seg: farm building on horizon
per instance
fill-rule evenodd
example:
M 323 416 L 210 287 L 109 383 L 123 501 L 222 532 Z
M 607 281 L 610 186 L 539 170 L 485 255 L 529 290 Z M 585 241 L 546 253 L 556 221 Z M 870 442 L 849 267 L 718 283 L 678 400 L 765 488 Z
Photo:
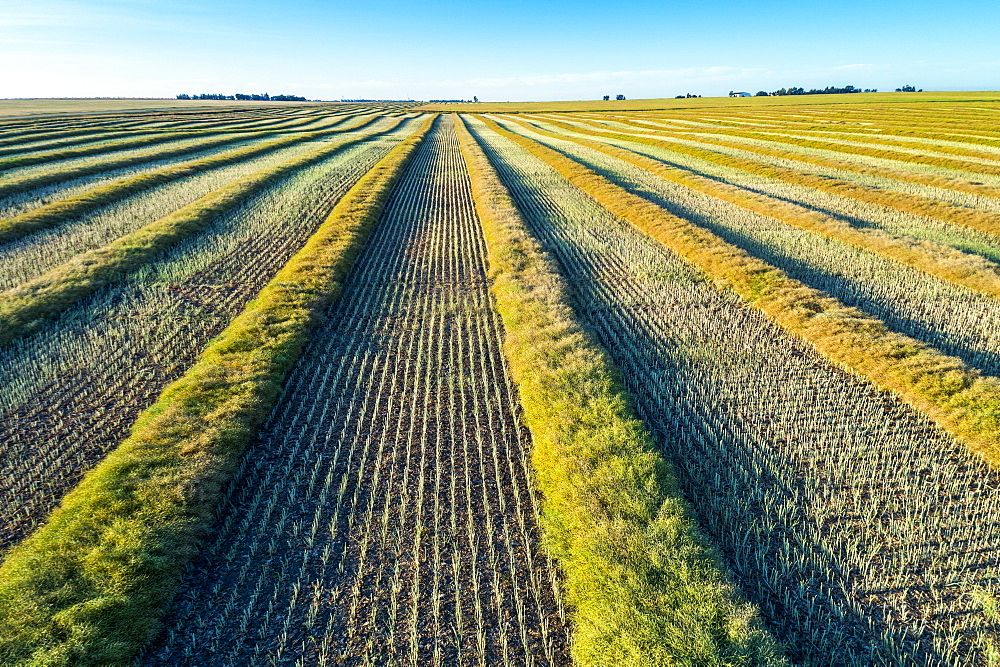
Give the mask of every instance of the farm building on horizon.
M 730 91 L 729 96 L 732 97 L 750 97 L 754 96 L 751 93 L 747 92 L 738 92 Z

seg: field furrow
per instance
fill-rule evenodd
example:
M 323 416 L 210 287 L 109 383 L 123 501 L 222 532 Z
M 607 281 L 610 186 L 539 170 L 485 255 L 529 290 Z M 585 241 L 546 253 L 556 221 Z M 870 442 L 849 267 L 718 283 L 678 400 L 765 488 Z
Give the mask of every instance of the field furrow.
M 293 664 L 568 664 L 566 629 L 557 600 L 553 568 L 538 545 L 535 501 L 526 459 L 528 443 L 501 351 L 502 329 L 487 287 L 484 246 L 453 127 L 440 122 L 398 183 L 377 228 L 345 283 L 343 294 L 313 337 L 252 453 L 239 472 L 213 542 L 192 569 L 164 637 L 148 655 L 145 665 L 247 664 L 268 658 Z

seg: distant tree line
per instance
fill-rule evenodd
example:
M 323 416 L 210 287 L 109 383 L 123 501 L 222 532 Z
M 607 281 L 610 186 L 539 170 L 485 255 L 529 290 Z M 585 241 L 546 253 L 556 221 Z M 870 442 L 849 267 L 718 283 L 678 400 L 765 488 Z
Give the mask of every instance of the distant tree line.
M 271 96 L 267 93 L 259 94 L 242 94 L 238 93 L 234 95 L 214 94 L 204 94 L 206 93 L 191 95 L 183 93 L 176 96 L 177 99 L 186 100 L 234 100 L 257 101 L 308 101 L 305 97 L 290 95 L 279 95 Z
M 702 96 L 689 93 L 687 93 L 687 94 L 675 96 L 675 99 L 698 98 Z
M 800 95 L 827 94 L 874 93 L 878 89 L 864 89 L 856 88 L 851 85 L 842 87 L 829 86 L 823 89 L 813 89 L 807 90 L 801 87 L 796 87 L 782 88 L 776 91 L 770 92 L 770 96 Z M 759 91 L 756 96 L 766 96 L 769 94 L 765 91 Z
M 911 85 L 905 85 L 895 89 L 895 92 L 923 92 L 922 89 L 917 89 Z

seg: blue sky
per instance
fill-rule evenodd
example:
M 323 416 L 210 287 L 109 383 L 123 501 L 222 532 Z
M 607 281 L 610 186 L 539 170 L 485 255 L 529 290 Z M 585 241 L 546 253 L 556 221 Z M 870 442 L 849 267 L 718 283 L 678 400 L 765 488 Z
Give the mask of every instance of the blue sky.
M 906 83 L 929 90 L 1000 90 L 999 1 L 972 0 L 961 4 L 919 1 L 818 2 L 779 0 L 770 3 L 711 0 L 676 2 L 577 2 L 370 0 L 351 2 L 296 0 L 274 2 L 215 0 L 0 0 L 0 97 L 170 97 L 180 92 L 250 92 L 291 93 L 317 99 L 366 98 L 478 98 L 493 101 L 588 99 L 621 93 L 632 99 L 684 94 L 724 95 L 730 90 L 771 90 L 785 86 L 851 85 L 889 90 Z

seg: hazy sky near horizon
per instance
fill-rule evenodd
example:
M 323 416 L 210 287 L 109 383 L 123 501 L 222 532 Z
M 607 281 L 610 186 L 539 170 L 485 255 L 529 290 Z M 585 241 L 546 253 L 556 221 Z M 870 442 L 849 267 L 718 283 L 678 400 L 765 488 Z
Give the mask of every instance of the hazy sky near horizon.
M 1000 23 L 1000 2 L 979 0 L 956 4 L 918 0 L 827 2 L 776 0 L 769 3 L 714 0 L 644 3 L 636 2 L 477 0 L 472 2 L 404 0 L 258 2 L 253 0 L 0 0 L 0 97 L 171 97 L 180 92 L 259 92 L 299 94 L 314 99 L 368 98 L 421 99 L 479 97 L 483 101 L 577 99 L 623 94 L 630 99 L 673 96 L 678 94 L 725 95 L 730 90 L 772 90 L 786 86 L 820 87 L 832 85 L 889 90 L 907 83 L 928 90 L 1000 90 L 1000 51 L 995 32 Z

